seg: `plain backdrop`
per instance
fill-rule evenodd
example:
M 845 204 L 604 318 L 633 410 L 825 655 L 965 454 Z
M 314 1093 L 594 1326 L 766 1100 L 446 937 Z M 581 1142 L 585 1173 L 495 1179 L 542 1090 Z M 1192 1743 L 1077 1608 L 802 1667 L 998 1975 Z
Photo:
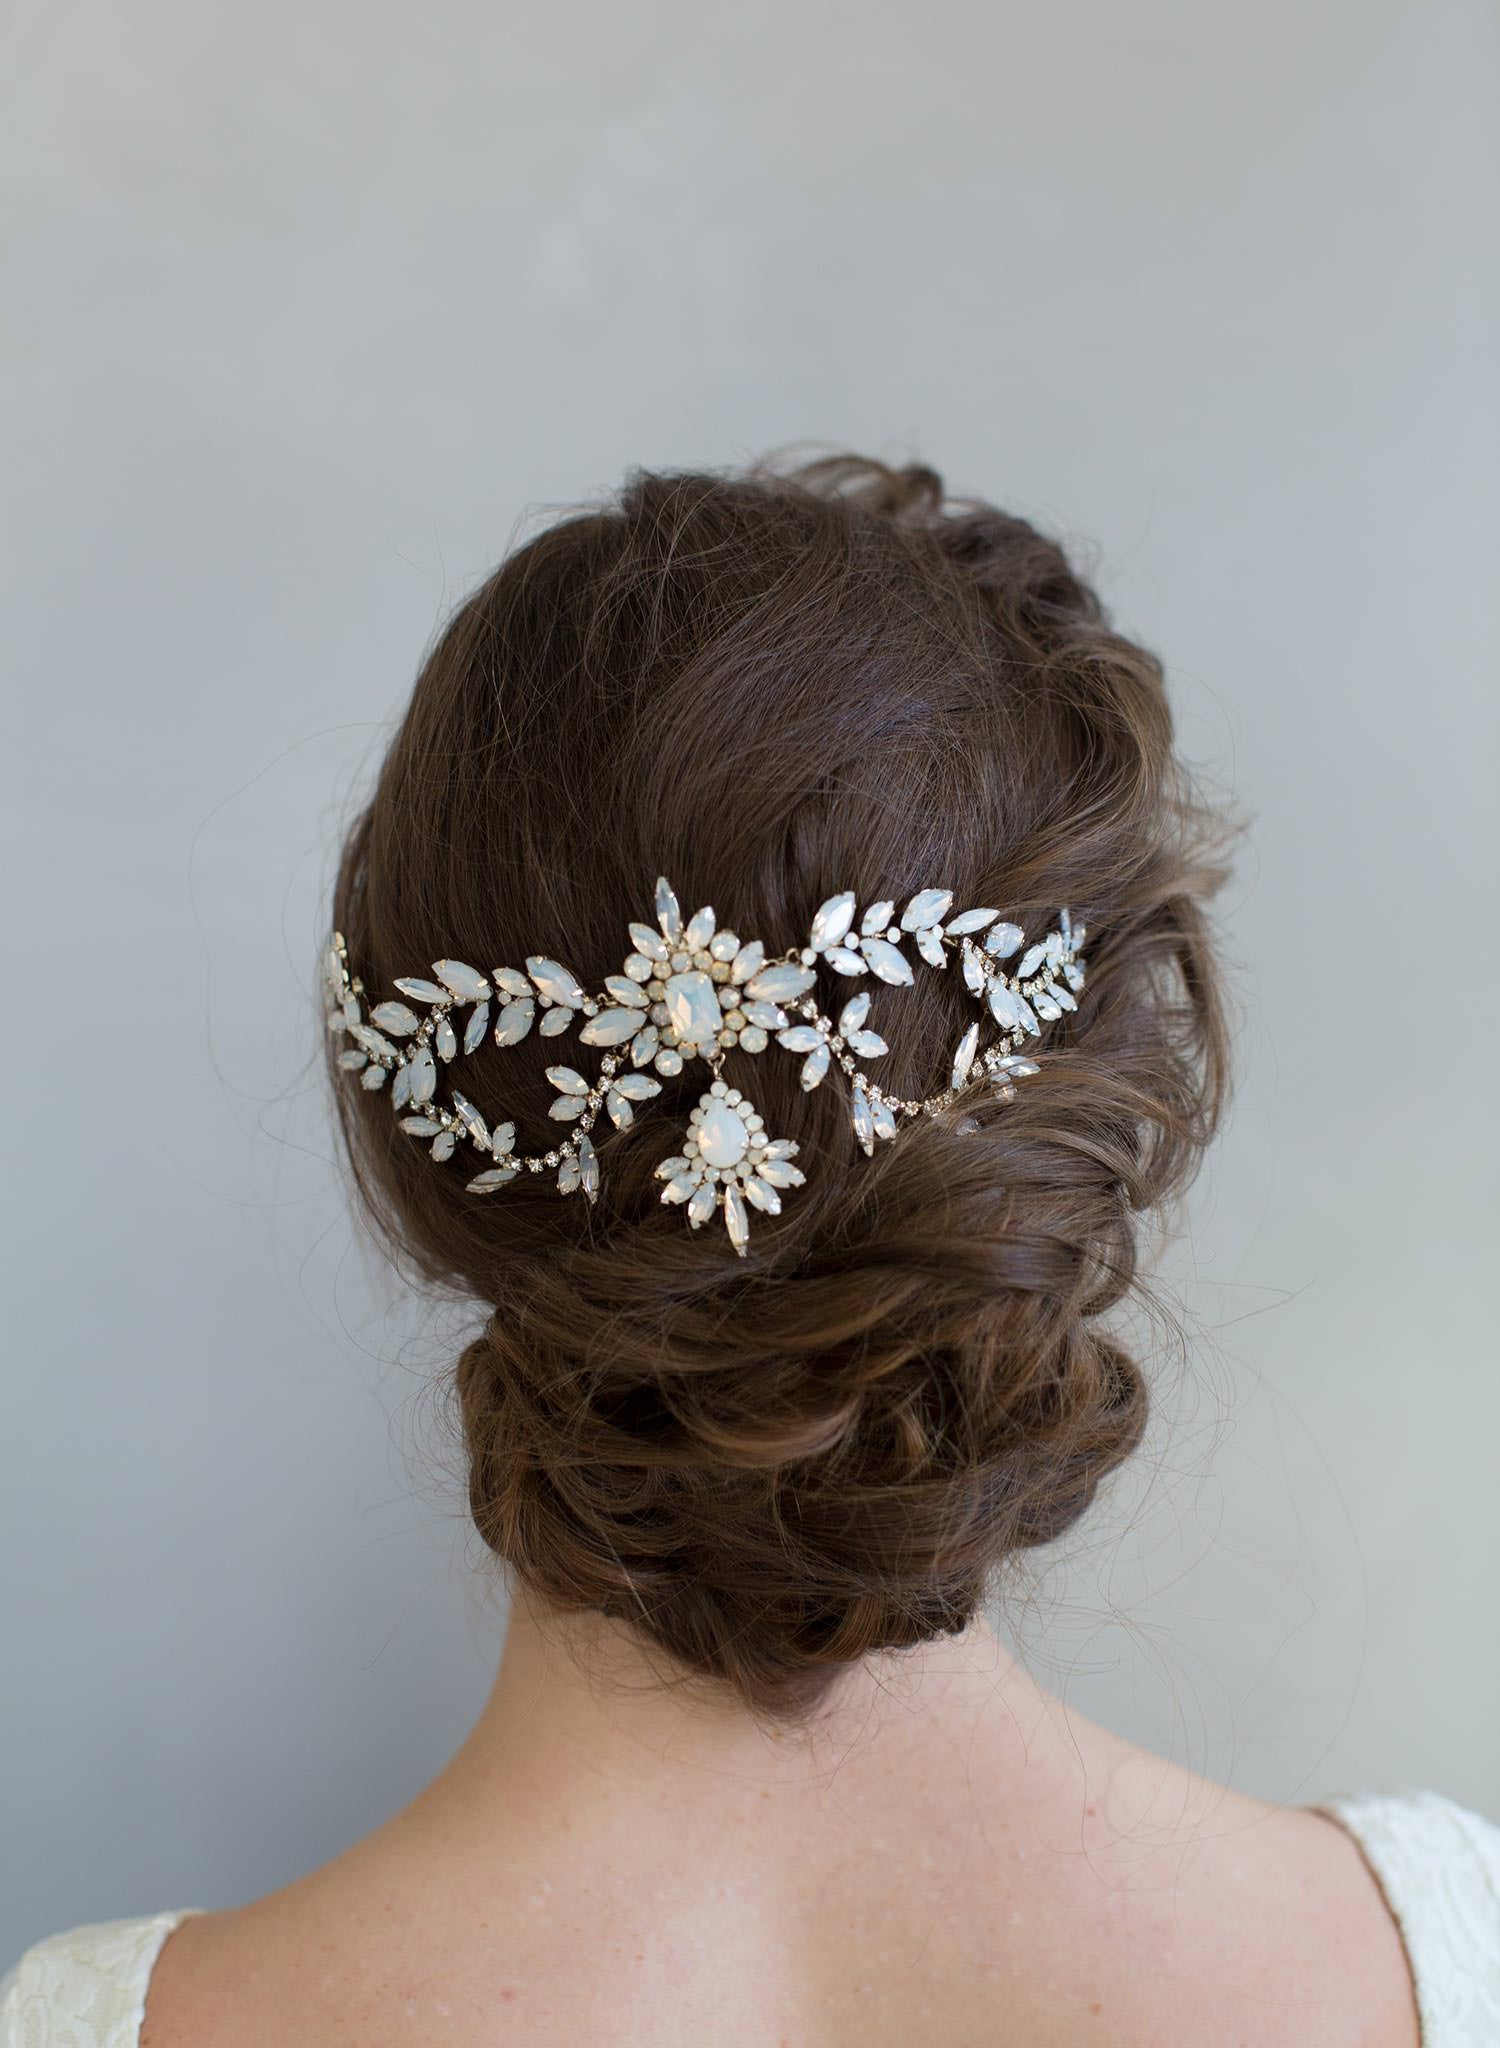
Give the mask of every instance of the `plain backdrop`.
M 322 1861 L 410 1796 L 463 1736 L 493 1674 L 504 1610 L 468 1532 L 443 1382 L 465 1311 L 405 1300 L 349 1223 L 319 1080 L 316 963 L 332 849 L 437 623 L 521 533 L 636 465 L 729 464 L 793 441 L 920 459 L 1076 542 L 1122 625 L 1164 653 L 1186 748 L 1254 820 L 1222 919 L 1240 1019 L 1238 1113 L 1164 1259 L 1194 1341 L 1158 1354 L 1159 1422 L 1139 1466 L 1059 1557 L 1037 1561 L 1011 1616 L 1040 1672 L 1084 1709 L 1183 1761 L 1275 1798 L 1422 1783 L 1500 1816 L 1494 1257 L 1494 566 L 1497 550 L 1497 18 L 1487 0 L 795 5 L 362 6 L 19 0 L 2 29 L 6 947 L 5 1357 L 0 1465 L 0 1957 L 76 1921 L 246 1899 Z

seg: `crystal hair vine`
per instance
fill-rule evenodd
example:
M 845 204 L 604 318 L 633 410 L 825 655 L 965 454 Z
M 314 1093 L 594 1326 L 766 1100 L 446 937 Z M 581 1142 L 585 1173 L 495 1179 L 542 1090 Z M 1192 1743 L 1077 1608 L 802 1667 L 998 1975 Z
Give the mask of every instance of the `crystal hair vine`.
M 691 1111 L 680 1148 L 656 1167 L 663 1203 L 683 1205 L 694 1230 L 719 1213 L 738 1254 L 747 1253 L 750 1208 L 777 1214 L 784 1192 L 804 1183 L 796 1142 L 770 1136 L 750 1097 L 721 1078 L 724 1052 L 762 1053 L 773 1043 L 800 1057 L 803 1089 L 818 1087 L 835 1062 L 848 1080 L 853 1134 L 866 1155 L 897 1134 L 898 1117 L 944 1112 L 979 1077 L 1008 1101 L 1018 1080 L 1040 1071 L 1022 1048 L 1078 1003 L 1085 929 L 1062 908 L 1058 927 L 1025 949 L 1022 929 L 992 908 L 972 908 L 950 917 L 952 891 L 928 888 L 913 895 L 896 921 L 894 900 L 875 901 L 860 914 L 852 890 L 828 898 L 815 913 L 806 942 L 777 957 L 718 924 L 707 906 L 685 920 L 665 878 L 656 882 L 656 924 L 633 923 L 624 968 L 591 995 L 567 967 L 544 955 L 485 973 L 452 958 L 433 962 L 432 976 L 396 978 L 397 996 L 366 1009 L 364 984 L 352 974 L 343 935 L 331 934 L 326 959 L 329 1028 L 352 1041 L 336 1057 L 369 1090 L 385 1086 L 401 1127 L 442 1163 L 466 1143 L 486 1161 L 466 1191 L 487 1195 L 523 1174 L 555 1171 L 557 1190 L 597 1199 L 601 1167 L 590 1133 L 602 1113 L 618 1129 L 689 1060 L 703 1060 L 713 1076 Z M 887 1053 L 887 1042 L 868 1026 L 872 989 L 858 990 L 829 1017 L 813 993 L 820 963 L 841 976 L 899 986 L 915 982 L 907 941 L 925 963 L 941 970 L 956 953 L 966 986 L 1000 1029 L 996 1041 L 980 1052 L 980 1019 L 970 1022 L 953 1053 L 948 1088 L 915 1101 L 886 1092 L 859 1064 Z M 489 1120 L 454 1086 L 439 1100 L 441 1071 L 491 1040 L 512 1047 L 532 1033 L 555 1038 L 577 1024 L 580 1043 L 603 1050 L 595 1080 L 564 1063 L 545 1069 L 556 1096 L 548 1114 L 573 1128 L 554 1148 L 533 1156 L 516 1151 L 514 1122 Z

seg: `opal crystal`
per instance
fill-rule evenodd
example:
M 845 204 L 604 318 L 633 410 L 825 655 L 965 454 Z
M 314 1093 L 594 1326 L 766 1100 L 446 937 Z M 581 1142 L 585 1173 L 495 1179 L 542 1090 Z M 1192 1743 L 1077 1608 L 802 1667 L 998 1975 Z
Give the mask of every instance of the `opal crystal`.
M 665 983 L 664 997 L 670 1022 L 680 1042 L 687 1046 L 714 1046 L 721 1026 L 722 1013 L 715 985 L 706 972 L 695 970 L 671 976 Z

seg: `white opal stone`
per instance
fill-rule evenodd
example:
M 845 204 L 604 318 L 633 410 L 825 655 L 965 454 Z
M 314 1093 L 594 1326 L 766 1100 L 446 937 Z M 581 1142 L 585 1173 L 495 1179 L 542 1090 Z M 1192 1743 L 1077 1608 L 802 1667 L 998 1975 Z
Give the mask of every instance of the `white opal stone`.
M 745 1157 L 749 1144 L 749 1132 L 743 1117 L 725 1101 L 716 1098 L 709 1102 L 697 1127 L 697 1143 L 703 1158 L 712 1166 L 724 1168 L 736 1165 Z
M 680 1041 L 685 1045 L 702 1046 L 715 1044 L 721 1024 L 721 1008 L 716 987 L 706 972 L 696 970 L 671 976 L 665 984 L 664 997 L 670 1021 Z

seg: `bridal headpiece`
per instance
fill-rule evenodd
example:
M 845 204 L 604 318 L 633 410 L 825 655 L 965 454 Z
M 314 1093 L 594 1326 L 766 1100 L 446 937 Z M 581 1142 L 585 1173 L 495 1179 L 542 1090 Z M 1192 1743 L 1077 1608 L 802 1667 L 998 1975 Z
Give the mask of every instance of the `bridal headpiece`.
M 659 1164 L 663 1203 L 683 1205 L 694 1229 L 719 1214 L 738 1253 L 747 1251 L 750 1208 L 776 1214 L 784 1192 L 803 1183 L 795 1142 L 771 1136 L 750 1098 L 719 1073 L 727 1049 L 759 1055 L 773 1044 L 800 1058 L 802 1087 L 818 1087 L 836 1063 L 847 1080 L 853 1135 L 866 1154 L 896 1135 L 899 1117 L 941 1113 L 978 1079 L 1008 1101 L 1018 1080 L 1039 1071 L 1024 1049 L 1051 1022 L 1077 1007 L 1085 930 L 1061 910 L 1058 927 L 1025 949 L 1022 929 L 992 908 L 972 908 L 951 917 L 952 891 L 920 889 L 897 918 L 894 900 L 874 901 L 860 914 L 852 890 L 827 899 L 815 913 L 805 944 L 778 956 L 718 925 L 710 907 L 684 920 L 672 887 L 662 878 L 656 884 L 656 924 L 633 923 L 623 970 L 592 995 L 564 965 L 544 955 L 485 973 L 459 960 L 437 960 L 431 976 L 396 978 L 397 995 L 366 1008 L 364 983 L 351 973 L 343 935 L 332 933 L 326 959 L 329 1027 L 351 1041 L 337 1058 L 369 1090 L 386 1086 L 401 1128 L 445 1162 L 464 1144 L 486 1162 L 466 1189 L 488 1195 L 524 1173 L 555 1171 L 557 1189 L 597 1198 L 600 1162 L 590 1134 L 601 1113 L 618 1129 L 689 1060 L 704 1061 L 712 1077 L 690 1114 L 680 1149 Z M 820 963 L 842 976 L 899 986 L 915 981 L 907 944 L 931 967 L 942 969 L 957 954 L 966 986 L 999 1031 L 981 1052 L 979 1018 L 970 1023 L 953 1051 L 949 1087 L 925 1100 L 903 1099 L 882 1088 L 862 1066 L 889 1050 L 869 1021 L 872 989 L 860 988 L 829 1017 L 813 993 Z M 548 1114 L 570 1128 L 553 1149 L 533 1156 L 516 1152 L 514 1122 L 488 1119 L 443 1073 L 486 1041 L 513 1047 L 533 1032 L 552 1039 L 577 1026 L 579 1043 L 602 1052 L 594 1078 L 565 1063 L 545 1069 L 556 1095 Z

